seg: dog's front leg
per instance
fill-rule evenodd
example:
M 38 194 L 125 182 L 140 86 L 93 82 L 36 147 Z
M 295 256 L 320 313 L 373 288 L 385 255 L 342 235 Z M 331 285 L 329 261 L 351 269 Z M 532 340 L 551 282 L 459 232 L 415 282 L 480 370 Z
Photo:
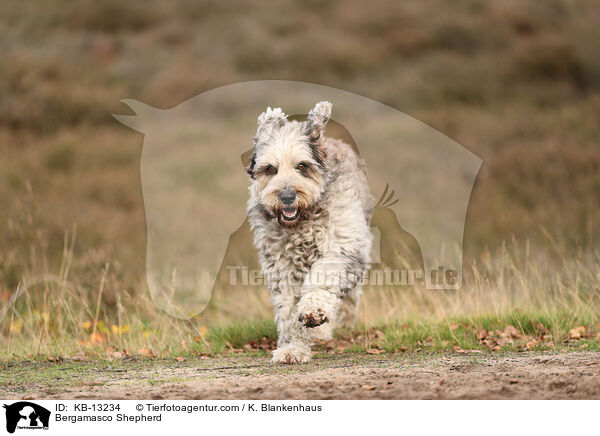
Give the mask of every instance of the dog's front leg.
M 311 341 L 309 333 L 302 323 L 298 319 L 297 303 L 298 299 L 292 291 L 276 291 L 272 292 L 271 297 L 275 312 L 275 320 L 278 332 L 278 340 L 277 349 L 273 351 L 271 363 L 283 363 L 288 364 L 305 363 L 311 360 L 312 355 L 310 347 Z
M 328 322 L 333 323 L 339 306 L 341 297 L 349 290 L 356 286 L 361 277 L 364 266 L 353 256 L 332 253 L 324 257 L 315 263 L 305 281 L 301 291 L 302 296 L 298 304 L 299 321 L 308 328 L 313 328 Z

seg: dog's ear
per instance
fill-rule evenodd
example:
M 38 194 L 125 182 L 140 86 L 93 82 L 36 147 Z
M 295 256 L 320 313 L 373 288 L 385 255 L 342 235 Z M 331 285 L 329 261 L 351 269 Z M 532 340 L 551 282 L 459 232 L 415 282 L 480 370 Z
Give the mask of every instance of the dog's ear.
M 270 137 L 271 133 L 274 128 L 279 127 L 285 123 L 287 117 L 281 109 L 282 108 L 275 108 L 267 107 L 267 110 L 261 114 L 258 118 L 258 126 L 255 138 L 254 139 L 255 146 L 260 141 L 266 140 Z
M 250 159 L 250 163 L 245 172 L 252 178 L 255 176 L 254 171 L 256 159 L 256 148 L 259 143 L 267 141 L 271 135 L 274 128 L 282 126 L 285 122 L 287 117 L 281 108 L 275 108 L 267 107 L 267 110 L 260 115 L 257 120 L 258 126 L 256 134 L 253 139 L 254 143 L 254 147 Z
M 256 148 L 254 148 L 251 155 L 249 160 L 249 164 L 245 169 L 246 174 L 247 174 L 253 179 L 255 179 L 255 175 L 256 155 Z
M 321 101 L 316 104 L 314 108 L 310 110 L 307 118 L 306 129 L 306 134 L 313 143 L 321 143 L 324 139 L 324 135 L 325 127 L 330 118 L 332 109 L 332 103 L 325 101 Z

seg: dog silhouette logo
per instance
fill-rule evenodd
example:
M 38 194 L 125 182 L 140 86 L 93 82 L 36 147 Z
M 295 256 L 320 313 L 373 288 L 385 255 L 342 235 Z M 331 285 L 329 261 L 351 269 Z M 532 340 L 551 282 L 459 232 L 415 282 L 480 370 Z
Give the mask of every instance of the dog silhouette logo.
M 257 120 L 256 116 L 269 107 L 285 107 L 288 114 L 303 114 L 318 101 L 330 101 L 336 106 L 335 119 L 329 121 L 326 135 L 330 137 L 333 120 L 349 132 L 364 162 L 370 191 L 374 196 L 386 191 L 374 212 L 372 224 L 381 232 L 381 255 L 377 262 L 396 269 L 404 269 L 404 258 L 412 259 L 408 269 L 421 269 L 426 289 L 460 289 L 462 282 L 462 257 L 463 237 L 468 204 L 482 159 L 432 127 L 400 111 L 373 100 L 342 90 L 309 83 L 267 80 L 237 83 L 206 91 L 169 109 L 159 109 L 135 100 L 121 100 L 131 111 L 129 115 L 113 115 L 117 120 L 144 135 L 140 163 L 140 175 L 146 219 L 146 280 L 150 296 L 157 307 L 173 316 L 184 319 L 200 314 L 212 300 L 212 291 L 223 272 L 222 265 L 253 265 L 236 262 L 235 257 L 246 257 L 244 252 L 227 252 L 228 245 L 240 239 L 246 252 L 253 249 L 247 221 L 248 175 L 240 169 L 240 158 L 251 146 Z M 408 247 L 404 256 L 403 245 Z
M 16 429 L 48 429 L 51 412 L 43 407 L 33 403 L 24 401 L 11 404 L 12 405 L 4 405 L 6 417 L 6 431 L 11 434 L 15 432 Z

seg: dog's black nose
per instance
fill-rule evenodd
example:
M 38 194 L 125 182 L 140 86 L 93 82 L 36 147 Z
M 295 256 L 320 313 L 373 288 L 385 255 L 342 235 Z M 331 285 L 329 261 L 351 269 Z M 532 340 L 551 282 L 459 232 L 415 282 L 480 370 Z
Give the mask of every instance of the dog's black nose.
M 296 197 L 296 192 L 290 189 L 284 189 L 280 194 L 280 199 L 284 205 L 290 205 L 295 201 Z

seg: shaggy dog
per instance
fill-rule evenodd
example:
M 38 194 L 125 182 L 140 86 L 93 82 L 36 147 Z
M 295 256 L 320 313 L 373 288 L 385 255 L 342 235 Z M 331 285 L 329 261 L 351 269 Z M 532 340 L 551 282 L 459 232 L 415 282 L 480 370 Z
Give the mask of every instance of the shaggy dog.
M 347 143 L 324 137 L 325 126 L 330 118 L 332 103 L 320 101 L 309 113 L 306 122 L 289 121 L 280 108 L 268 109 L 259 116 L 252 157 L 246 172 L 251 176 L 250 197 L 248 204 L 249 221 L 254 234 L 254 242 L 273 303 L 278 334 L 278 345 L 270 362 L 291 364 L 308 362 L 311 358 L 311 339 L 331 339 L 334 325 L 351 327 L 356 320 L 361 292 L 361 282 L 367 270 L 372 237 L 368 226 L 374 202 L 369 192 L 363 162 Z

